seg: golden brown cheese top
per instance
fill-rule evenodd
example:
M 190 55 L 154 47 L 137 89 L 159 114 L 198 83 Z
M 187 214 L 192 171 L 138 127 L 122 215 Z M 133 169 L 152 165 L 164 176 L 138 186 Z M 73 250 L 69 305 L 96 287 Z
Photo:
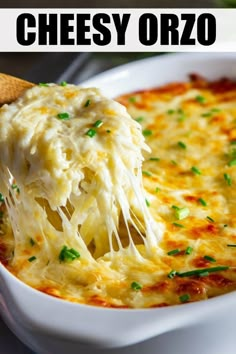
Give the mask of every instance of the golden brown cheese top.
M 117 253 L 111 263 L 109 255 L 105 255 L 98 259 L 101 268 L 94 269 L 81 259 L 80 276 L 75 269 L 65 271 L 69 279 L 65 288 L 63 281 L 55 280 L 52 268 L 40 284 L 32 281 L 28 283 L 42 291 L 54 296 L 77 302 L 107 307 L 158 307 L 205 299 L 231 291 L 236 289 L 236 217 L 235 213 L 236 199 L 236 83 L 226 79 L 211 83 L 194 74 L 190 82 L 169 84 L 163 87 L 131 93 L 116 99 L 125 106 L 133 118 L 141 124 L 146 141 L 152 152 L 146 153 L 143 168 L 143 181 L 146 194 L 146 204 L 154 219 L 164 225 L 165 232 L 160 244 L 163 254 L 152 253 L 144 262 L 138 262 L 125 252 Z M 6 262 L 6 254 L 9 259 L 8 268 L 26 283 L 28 281 L 20 269 L 12 267 L 10 248 L 12 236 L 5 218 L 6 213 L 2 204 L 2 236 L 0 240 L 0 260 Z M 33 235 L 34 244 L 29 242 L 27 259 L 35 254 L 40 244 L 40 236 Z M 146 257 L 144 244 L 132 229 L 134 241 L 140 253 Z M 121 222 L 119 233 L 124 246 L 128 242 L 127 234 L 123 231 L 124 227 Z M 26 261 L 25 267 L 32 264 Z

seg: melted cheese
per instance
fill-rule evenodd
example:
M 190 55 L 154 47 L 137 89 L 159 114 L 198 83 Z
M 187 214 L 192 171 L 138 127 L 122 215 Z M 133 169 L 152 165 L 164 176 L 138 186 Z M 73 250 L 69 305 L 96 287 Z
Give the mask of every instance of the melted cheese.
M 198 301 L 236 289 L 235 254 L 236 248 L 227 246 L 236 243 L 236 219 L 235 215 L 236 177 L 236 144 L 236 85 L 229 81 L 209 83 L 197 77 L 193 82 L 168 85 L 164 87 L 130 94 L 117 99 L 126 107 L 133 120 L 120 105 L 104 98 L 94 89 L 83 90 L 70 86 L 66 89 L 58 87 L 34 88 L 15 104 L 2 108 L 0 134 L 2 188 L 15 236 L 14 243 L 5 207 L 2 228 L 3 259 L 9 269 L 25 282 L 49 294 L 72 301 L 108 307 L 154 307 L 181 303 L 181 295 L 189 294 L 189 301 Z M 230 266 L 229 270 L 197 276 L 168 278 L 168 274 L 173 270 L 180 272 L 217 266 Z M 81 257 L 71 262 L 61 262 L 58 257 L 63 244 L 80 251 Z M 86 133 L 98 119 L 104 122 L 92 139 Z M 56 117 L 59 112 L 69 112 L 70 120 L 61 121 Z M 21 192 L 8 186 L 13 177 Z M 145 152 L 145 160 L 141 168 L 142 160 L 141 149 Z M 176 249 L 180 250 L 174 256 L 167 253 Z M 141 129 L 151 152 L 147 148 L 143 140 Z M 36 260 L 29 262 L 31 256 L 36 256 Z M 192 247 L 192 252 L 186 253 L 188 247 Z M 88 98 L 91 104 L 85 107 Z M 137 282 L 141 289 L 134 288 Z M 14 258 L 10 253 L 14 247 Z

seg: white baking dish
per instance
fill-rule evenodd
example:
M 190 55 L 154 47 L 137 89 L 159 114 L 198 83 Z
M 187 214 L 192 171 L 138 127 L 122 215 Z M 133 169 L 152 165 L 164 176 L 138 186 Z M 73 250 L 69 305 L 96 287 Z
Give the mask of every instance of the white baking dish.
M 213 354 L 235 354 L 236 342 L 236 337 L 233 330 L 236 322 L 236 293 L 231 293 L 205 301 L 164 308 L 143 310 L 107 309 L 81 305 L 67 302 L 43 294 L 27 286 L 10 274 L 4 267 L 0 264 L 0 313 L 11 330 L 27 345 L 39 354 L 93 354 L 97 353 L 122 354 Z M 109 71 L 99 75 L 83 84 L 85 86 L 96 86 L 101 88 L 105 94 L 114 97 L 119 94 L 135 90 L 157 86 L 167 82 L 187 79 L 188 74 L 193 72 L 201 74 L 210 79 L 214 79 L 226 76 L 236 79 L 236 54 L 195 54 L 165 55 L 132 63 Z

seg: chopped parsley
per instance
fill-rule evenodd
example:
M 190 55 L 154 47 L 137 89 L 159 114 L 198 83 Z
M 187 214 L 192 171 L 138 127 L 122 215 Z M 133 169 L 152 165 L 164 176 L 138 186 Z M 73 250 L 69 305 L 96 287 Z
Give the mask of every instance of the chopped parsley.
M 201 175 L 203 173 L 195 166 L 194 165 L 191 169 L 192 172 L 197 175 Z
M 171 256 L 174 255 L 175 255 L 181 252 L 180 251 L 179 249 L 176 249 L 172 250 L 166 253 Z
M 31 257 L 27 260 L 30 262 L 36 261 L 34 260 L 38 259 L 34 256 Z
M 224 177 L 225 181 L 227 182 L 228 186 L 231 186 L 232 184 L 232 180 L 230 176 L 226 173 L 225 172 Z
M 177 143 L 179 147 L 183 149 L 187 149 L 187 148 L 186 144 L 181 141 L 180 141 Z
M 207 203 L 204 199 L 200 198 L 199 197 L 198 202 L 204 206 L 207 206 Z
M 182 303 L 188 302 L 190 299 L 190 295 L 188 294 L 184 294 L 180 296 L 179 299 Z
M 62 120 L 66 120 L 70 118 L 70 117 L 69 113 L 65 112 L 61 112 L 63 113 L 59 113 L 57 114 L 57 118 L 58 118 Z
M 211 262 L 216 262 L 216 260 L 212 257 L 207 255 L 206 254 L 203 258 L 208 261 Z
M 131 283 L 131 288 L 136 291 L 138 291 L 142 289 L 142 285 L 139 283 L 134 281 L 134 282 Z
M 85 135 L 89 136 L 91 138 L 95 136 L 96 134 L 96 130 L 92 128 L 88 130 Z
M 142 131 L 144 132 L 142 132 L 145 137 L 152 135 L 153 131 L 152 133 L 152 130 L 146 129 L 144 130 Z
M 91 100 L 89 99 L 85 102 L 84 107 L 88 107 L 91 103 Z
M 63 246 L 61 251 L 59 255 L 59 260 L 61 261 L 65 261 L 70 262 L 75 260 L 76 259 L 80 258 L 80 253 L 73 248 L 69 249 L 67 246 Z

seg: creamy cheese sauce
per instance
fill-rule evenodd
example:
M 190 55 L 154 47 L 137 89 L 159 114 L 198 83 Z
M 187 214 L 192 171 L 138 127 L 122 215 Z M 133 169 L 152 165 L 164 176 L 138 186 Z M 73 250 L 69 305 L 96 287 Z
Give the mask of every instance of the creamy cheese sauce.
M 2 108 L 0 123 L 1 173 L 1 191 L 5 198 L 2 207 L 0 250 L 0 258 L 14 274 L 28 284 L 46 293 L 72 301 L 108 307 L 155 307 L 205 299 L 236 289 L 235 259 L 236 233 L 235 199 L 236 191 L 236 85 L 228 81 L 210 84 L 197 78 L 194 82 L 169 85 L 163 88 L 134 93 L 120 97 L 118 101 L 128 108 L 129 115 L 121 105 L 105 98 L 95 89 L 80 89 L 70 85 L 65 86 L 35 87 L 16 103 Z M 185 272 L 198 270 L 198 273 L 184 275 Z M 142 151 L 146 158 L 142 165 Z M 6 211 L 6 204 L 8 209 L 11 226 Z M 64 113 L 64 119 L 57 116 Z

